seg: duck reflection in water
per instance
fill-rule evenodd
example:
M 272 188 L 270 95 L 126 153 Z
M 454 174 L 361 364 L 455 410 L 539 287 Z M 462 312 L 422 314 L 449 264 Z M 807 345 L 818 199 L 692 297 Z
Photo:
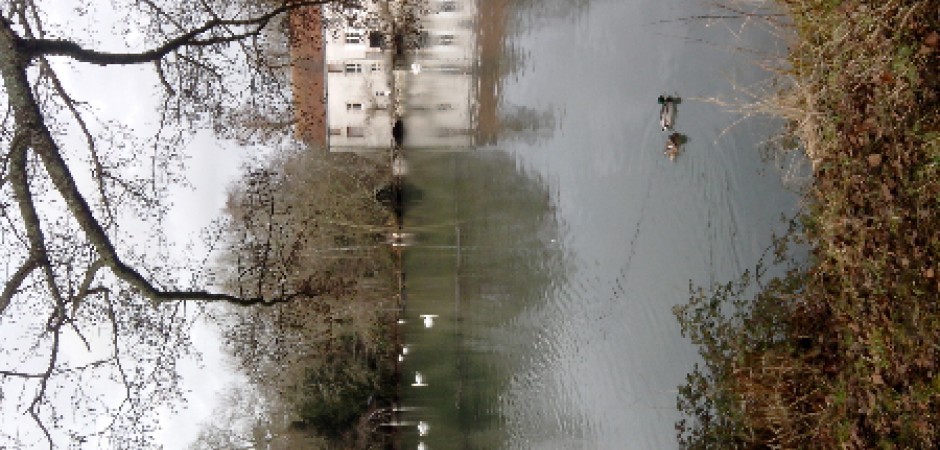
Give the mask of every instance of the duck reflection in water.
M 438 317 L 438 315 L 425 314 L 419 316 L 423 318 L 424 325 L 427 329 L 433 327 L 434 323 L 434 319 Z
M 428 449 L 427 445 L 423 442 L 420 442 L 417 447 L 418 450 L 426 450 Z
M 425 382 L 423 374 L 420 372 L 415 372 L 415 382 L 411 384 L 413 385 L 411 386 L 422 387 L 427 386 L 429 385 Z
M 665 147 L 664 154 L 673 162 L 680 153 L 681 153 L 683 144 L 687 142 L 688 138 L 684 135 L 680 133 L 674 132 L 668 136 Z

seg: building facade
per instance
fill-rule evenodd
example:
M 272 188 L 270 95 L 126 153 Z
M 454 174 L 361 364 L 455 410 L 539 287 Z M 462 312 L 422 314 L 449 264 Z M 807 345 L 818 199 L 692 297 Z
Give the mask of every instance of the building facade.
M 494 77 L 481 76 L 478 61 L 480 57 L 478 14 L 476 0 L 429 0 L 418 18 L 401 18 L 405 15 L 388 5 L 404 4 L 407 0 L 394 3 L 370 2 L 364 10 L 338 12 L 328 9 L 316 14 L 300 14 L 291 21 L 297 43 L 291 48 L 294 56 L 294 98 L 297 117 L 297 137 L 311 145 L 321 145 L 332 151 L 363 151 L 388 150 L 395 146 L 394 133 L 396 121 L 404 125 L 403 144 L 409 149 L 434 149 L 457 150 L 474 147 L 481 136 L 477 126 L 481 118 L 488 123 L 495 120 L 496 85 L 489 82 Z M 347 14 L 372 17 L 374 20 L 348 20 Z M 481 94 L 489 100 L 484 103 L 488 112 L 479 112 Z M 416 23 L 402 24 L 405 19 Z

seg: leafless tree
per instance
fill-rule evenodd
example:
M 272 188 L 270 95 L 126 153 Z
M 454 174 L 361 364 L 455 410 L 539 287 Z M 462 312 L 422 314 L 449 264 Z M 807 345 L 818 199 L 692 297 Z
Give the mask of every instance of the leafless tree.
M 0 446 L 36 446 L 36 435 L 51 448 L 102 440 L 122 449 L 151 446 L 158 419 L 153 410 L 180 399 L 176 360 L 189 349 L 187 306 L 216 301 L 241 306 L 270 305 L 326 295 L 337 283 L 321 277 L 306 283 L 221 290 L 199 277 L 179 279 L 177 268 L 167 263 L 162 225 L 169 203 L 167 189 L 180 181 L 186 136 L 199 127 L 223 128 L 234 111 L 262 110 L 287 92 L 272 72 L 277 68 L 259 49 L 264 43 L 266 30 L 279 25 L 290 11 L 326 3 L 330 0 L 224 1 L 126 0 L 106 4 L 127 28 L 98 44 L 102 30 L 51 25 L 49 9 L 57 6 L 29 0 L 6 0 L 0 3 L 0 66 L 4 95 L 0 97 L 0 242 L 6 267 L 0 294 L 0 331 L 6 343 L 0 353 L 0 406 L 4 415 Z M 118 123 L 97 123 L 91 106 L 62 80 L 63 70 L 106 70 L 128 66 L 146 66 L 162 97 L 154 136 L 140 141 Z M 123 33 L 141 35 L 140 44 L 112 50 Z M 72 13 L 78 17 L 98 5 L 77 0 Z M 140 223 L 152 230 L 141 243 L 131 225 Z M 251 270 L 265 271 L 269 260 L 263 250 Z M 13 410 L 30 419 L 31 429 L 7 415 Z M 355 8 L 355 2 L 343 2 L 342 8 Z
M 328 285 L 330 293 L 319 298 L 304 298 L 287 305 L 278 304 L 265 308 L 224 308 L 216 314 L 227 347 L 231 350 L 238 368 L 265 397 L 277 403 L 287 405 L 296 421 L 298 405 L 307 399 L 303 386 L 310 374 L 349 349 L 344 340 L 351 339 L 364 345 L 357 348 L 372 356 L 390 350 L 377 343 L 388 342 L 388 331 L 382 324 L 391 326 L 395 303 L 392 255 L 385 240 L 391 213 L 374 199 L 376 188 L 389 180 L 387 161 L 377 155 L 327 154 L 292 147 L 245 168 L 246 174 L 230 187 L 225 212 L 225 220 L 219 227 L 223 249 L 215 278 L 230 290 L 249 289 L 274 292 L 284 289 L 304 290 L 297 286 Z

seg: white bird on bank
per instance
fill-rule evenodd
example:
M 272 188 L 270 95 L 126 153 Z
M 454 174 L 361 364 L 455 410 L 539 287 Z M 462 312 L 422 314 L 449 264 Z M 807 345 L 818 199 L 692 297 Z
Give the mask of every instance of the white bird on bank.
M 415 383 L 412 383 L 412 386 L 420 387 L 427 386 L 427 383 L 425 383 L 423 375 L 421 372 L 415 372 Z
M 424 421 L 420 421 L 417 426 L 418 431 L 420 436 L 424 436 L 428 434 L 430 428 L 428 423 Z

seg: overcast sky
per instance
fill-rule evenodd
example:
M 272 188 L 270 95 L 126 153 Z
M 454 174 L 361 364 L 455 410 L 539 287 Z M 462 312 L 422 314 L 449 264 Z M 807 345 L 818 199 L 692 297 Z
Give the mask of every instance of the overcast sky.
M 224 204 L 226 186 L 237 177 L 240 164 L 250 151 L 231 142 L 219 140 L 208 131 L 201 131 L 189 142 L 185 153 L 188 157 L 185 170 L 190 186 L 177 185 L 171 190 L 170 198 L 173 203 L 166 221 L 166 232 L 179 259 L 205 254 L 198 234 L 216 218 Z M 217 395 L 237 379 L 219 345 L 220 339 L 214 327 L 199 323 L 193 330 L 192 341 L 202 356 L 201 364 L 189 359 L 180 364 L 188 404 L 175 414 L 166 412 L 163 417 L 164 432 L 157 434 L 167 449 L 182 449 L 197 436 L 202 421 L 208 419 L 216 404 Z M 111 74 L 106 81 L 92 68 L 80 68 L 69 74 L 67 83 L 85 88 L 71 90 L 94 103 L 103 116 L 114 116 L 144 136 L 153 133 L 157 107 L 151 81 L 135 69 L 107 68 Z M 188 255 L 181 253 L 187 248 L 193 248 L 193 252 Z
M 167 234 L 178 257 L 201 255 L 199 232 L 217 217 L 224 203 L 226 186 L 238 176 L 238 170 L 244 158 L 261 150 L 241 148 L 231 142 L 219 140 L 208 131 L 201 131 L 194 136 L 183 153 L 188 157 L 185 168 L 190 186 L 175 186 L 171 192 L 172 207 L 167 218 Z M 131 128 L 138 136 L 145 138 L 153 135 L 158 118 L 158 95 L 151 65 L 101 68 L 89 65 L 74 64 L 60 58 L 54 64 L 66 88 L 75 99 L 91 106 L 100 124 L 114 119 Z M 201 364 L 191 360 L 180 363 L 188 404 L 175 414 L 162 414 L 163 431 L 157 435 L 167 449 L 185 448 L 198 434 L 201 423 L 215 409 L 217 394 L 240 379 L 231 369 L 227 357 L 221 353 L 219 335 L 213 327 L 200 324 L 193 329 L 192 341 L 202 355 Z M 40 2 L 41 7 L 48 8 L 45 23 L 52 36 L 63 35 L 61 31 L 66 26 L 84 30 L 80 35 L 93 36 L 93 41 L 82 41 L 99 49 L 122 50 L 140 43 L 140 35 L 123 33 L 116 25 L 121 19 L 114 14 L 115 10 L 110 0 L 95 0 L 95 6 L 85 14 L 78 14 L 73 0 L 57 0 L 52 2 Z M 182 253 L 187 245 L 194 245 L 189 256 Z M 76 145 L 84 145 L 81 136 L 74 136 Z M 77 177 L 85 177 L 84 184 L 89 183 L 88 174 L 76 173 Z

